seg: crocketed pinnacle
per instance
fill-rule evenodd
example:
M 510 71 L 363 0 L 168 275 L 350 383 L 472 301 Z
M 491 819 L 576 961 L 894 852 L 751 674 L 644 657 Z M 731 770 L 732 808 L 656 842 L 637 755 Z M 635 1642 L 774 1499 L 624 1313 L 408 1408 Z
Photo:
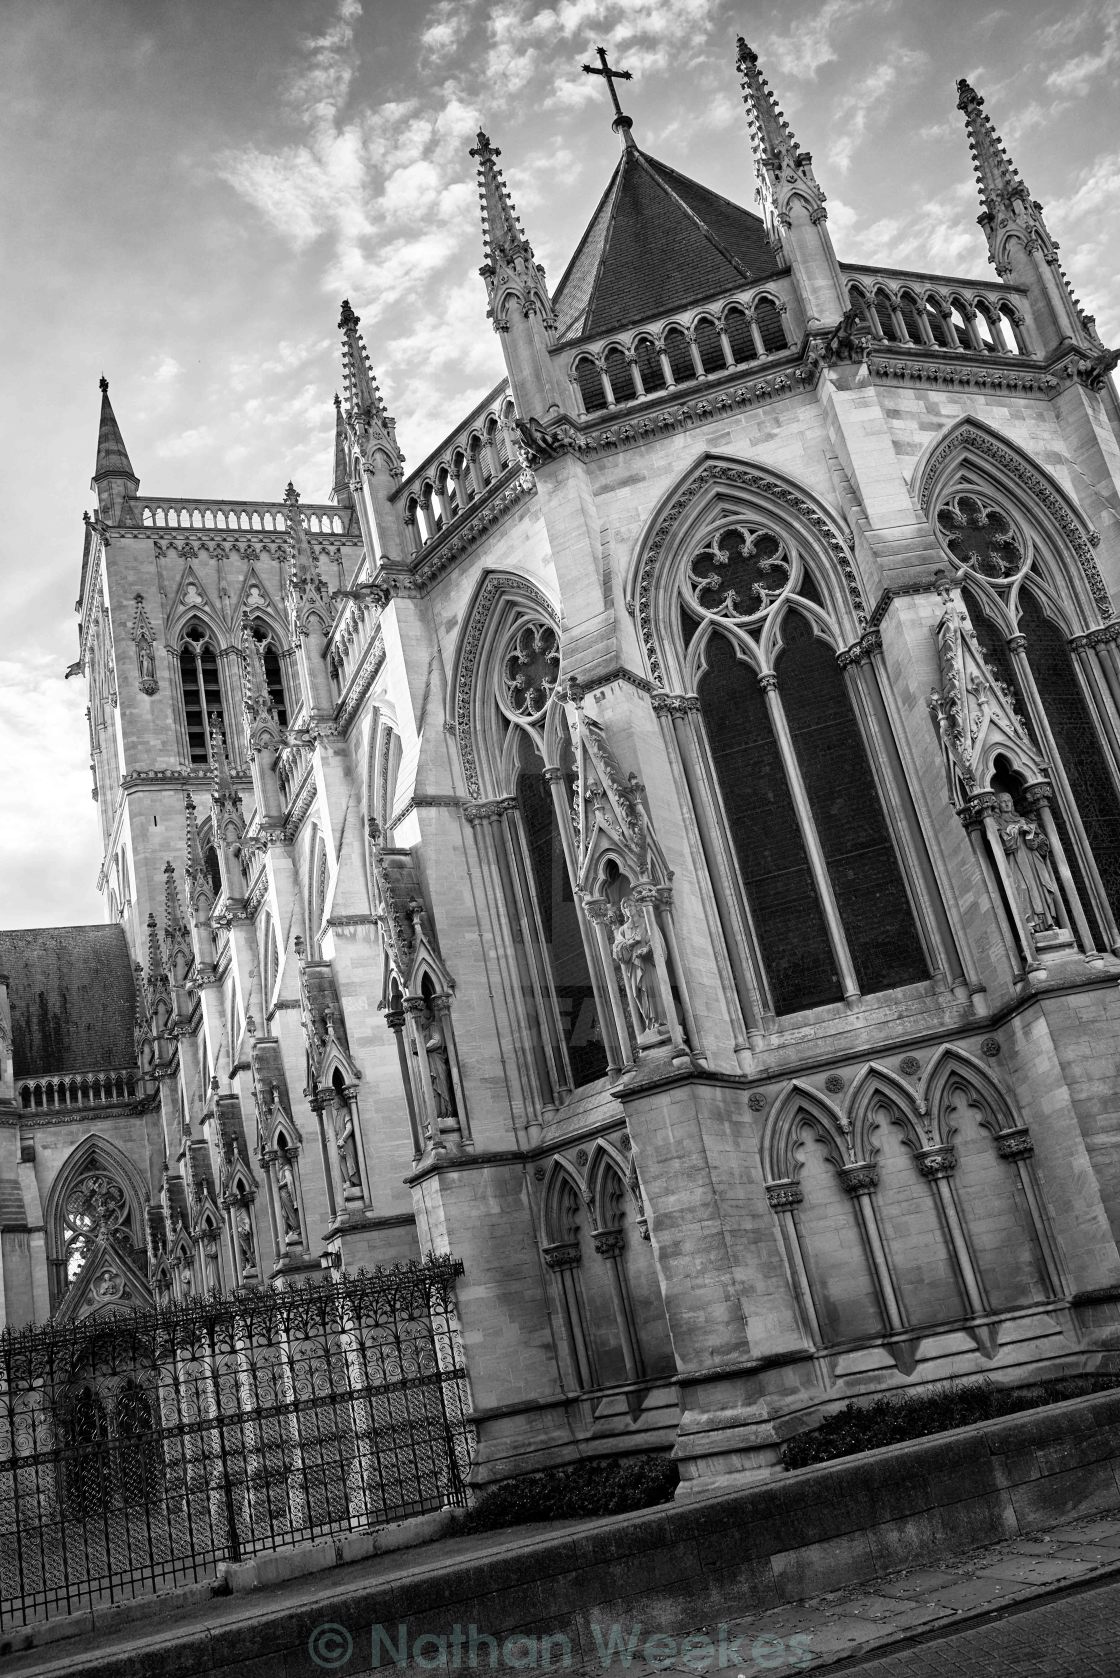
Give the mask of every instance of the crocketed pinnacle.
M 970 150 L 983 207 L 988 213 L 994 213 L 1000 204 L 1006 205 L 1017 198 L 1029 205 L 1030 195 L 1017 169 L 983 108 L 984 98 L 963 78 L 957 82 L 958 106 L 965 116 Z
M 353 310 L 348 300 L 342 300 L 339 328 L 343 335 L 342 346 L 342 363 L 346 411 L 351 414 L 363 414 L 376 417 L 386 429 L 395 435 L 395 423 L 387 410 L 372 369 L 367 349 L 359 330 L 360 318 Z
M 788 154 L 798 158 L 799 149 L 787 119 L 779 107 L 766 79 L 759 69 L 757 55 L 740 35 L 737 41 L 737 60 L 756 165 L 772 167 Z
M 217 713 L 212 713 L 209 719 L 209 730 L 211 751 L 212 797 L 218 805 L 228 802 L 240 803 L 239 796 L 234 785 L 222 719 Z
M 492 264 L 498 259 L 513 266 L 520 257 L 532 263 L 533 251 L 521 225 L 502 172 L 496 161 L 501 155 L 500 149 L 494 146 L 484 131 L 478 130 L 476 146 L 470 150 L 470 156 L 476 159 L 485 262 Z
M 203 861 L 197 819 L 196 808 L 189 791 L 185 797 L 186 863 L 185 871 L 189 889 L 194 882 L 203 875 Z
M 348 460 L 348 446 L 347 431 L 342 409 L 341 396 L 336 392 L 334 397 L 335 415 L 335 439 L 331 500 L 337 505 L 348 508 L 351 504 L 351 496 Z
M 103 375 L 100 380 L 101 404 L 95 470 L 91 484 L 91 488 L 96 488 L 99 482 L 116 477 L 130 480 L 138 486 L 139 481 L 132 467 L 119 425 L 110 401 L 108 381 Z
M 188 932 L 180 900 L 173 862 L 169 858 L 165 863 L 164 933 L 166 941 L 173 941 Z
M 156 915 L 150 911 L 147 920 L 148 950 L 148 967 L 147 978 L 149 987 L 154 986 L 165 973 L 163 958 L 157 927 Z

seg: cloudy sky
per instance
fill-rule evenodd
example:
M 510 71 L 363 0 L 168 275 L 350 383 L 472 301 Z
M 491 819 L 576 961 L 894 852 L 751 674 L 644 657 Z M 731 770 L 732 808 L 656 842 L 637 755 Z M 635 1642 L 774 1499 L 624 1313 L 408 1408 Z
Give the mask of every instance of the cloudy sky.
M 556 282 L 618 155 L 603 83 L 579 72 L 600 42 L 636 79 L 623 93 L 642 147 L 743 203 L 751 203 L 752 178 L 733 52 L 737 31 L 754 45 L 828 196 L 840 256 L 968 274 L 987 271 L 954 81 L 964 74 L 980 89 L 1034 195 L 1042 199 L 1077 289 L 1109 342 L 1120 340 L 1120 132 L 1115 118 L 1120 16 L 1114 0 L 1012 0 L 750 0 L 321 0 L 4 0 L 0 76 L 0 307 L 6 345 L 0 578 L 0 926 L 99 921 L 97 816 L 91 798 L 83 693 L 61 676 L 76 652 L 75 596 L 96 434 L 99 374 L 105 371 L 134 466 L 146 491 L 276 499 L 290 476 L 307 500 L 329 491 L 339 299 L 353 300 L 409 461 L 417 463 L 501 374 L 500 354 L 485 321 L 476 192 L 468 148 L 480 122 L 492 134 L 537 256 Z

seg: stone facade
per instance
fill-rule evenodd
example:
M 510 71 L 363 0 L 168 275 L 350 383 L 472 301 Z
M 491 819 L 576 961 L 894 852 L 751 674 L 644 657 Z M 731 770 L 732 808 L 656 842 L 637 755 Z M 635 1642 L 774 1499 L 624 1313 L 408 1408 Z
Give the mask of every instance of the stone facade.
M 409 476 L 349 303 L 341 315 L 343 379 L 331 504 L 206 502 L 143 495 L 104 388 L 94 516 L 88 521 L 79 606 L 107 911 L 134 952 L 140 1093 L 111 1142 L 136 1179 L 132 1253 L 155 1299 L 450 1251 L 466 1265 L 457 1300 L 478 1428 L 477 1482 L 586 1455 L 674 1445 L 686 1486 L 773 1468 L 781 1440 L 840 1402 L 969 1374 L 1010 1382 L 1107 1364 L 1120 1348 L 1120 1001 L 1120 460 L 1113 362 L 1069 289 L 1042 219 L 968 84 L 960 88 L 995 279 L 947 278 L 839 262 L 814 172 L 743 45 L 739 62 L 763 216 L 750 214 L 643 154 L 622 116 L 620 167 L 567 273 L 550 297 L 486 135 L 474 149 L 484 213 L 483 281 L 509 377 Z M 34 1156 L 46 1119 L 8 1072 L 6 1128 Z M 6 1290 L 8 1321 L 42 1315 L 47 1289 Z M 75 1264 L 55 1308 L 97 1309 Z

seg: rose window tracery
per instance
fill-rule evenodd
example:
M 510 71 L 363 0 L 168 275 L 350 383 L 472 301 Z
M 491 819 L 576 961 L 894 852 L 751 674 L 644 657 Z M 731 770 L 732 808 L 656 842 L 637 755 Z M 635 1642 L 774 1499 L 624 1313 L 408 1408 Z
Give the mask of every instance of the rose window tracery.
M 67 1280 L 72 1282 L 81 1270 L 91 1249 L 102 1234 L 125 1245 L 131 1242 L 131 1213 L 127 1194 L 118 1180 L 103 1171 L 94 1171 L 82 1176 L 66 1196 L 63 1209 L 63 1253 Z
M 958 493 L 949 497 L 938 511 L 936 520 L 938 529 L 951 555 L 956 561 L 992 581 L 1005 580 L 1018 573 L 1024 565 L 1025 553 L 1021 539 L 1011 521 L 1002 510 L 970 493 Z
M 694 557 L 687 571 L 687 585 L 697 606 L 705 612 L 736 619 L 753 618 L 766 611 L 790 585 L 793 570 L 790 556 L 781 538 L 771 530 L 736 528 L 721 533 L 713 542 Z
M 502 664 L 502 685 L 504 701 L 512 714 L 524 720 L 538 717 L 545 709 L 559 679 L 560 663 L 559 639 L 554 627 L 542 620 L 524 624 L 517 632 Z

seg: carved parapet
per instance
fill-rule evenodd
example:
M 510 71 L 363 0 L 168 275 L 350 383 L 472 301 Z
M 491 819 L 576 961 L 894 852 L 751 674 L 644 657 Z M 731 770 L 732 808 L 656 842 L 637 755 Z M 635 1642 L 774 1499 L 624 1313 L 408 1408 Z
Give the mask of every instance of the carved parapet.
M 878 1185 L 878 1167 L 872 1162 L 857 1162 L 841 1167 L 839 1175 L 841 1182 L 846 1192 L 853 1197 L 874 1192 Z
M 1034 1144 L 1028 1128 L 1025 1125 L 1000 1132 L 996 1138 L 997 1152 L 1002 1159 L 1013 1161 L 1032 1157 L 1034 1152 Z
M 915 1160 L 919 1171 L 923 1177 L 929 1180 L 952 1175 L 957 1165 L 956 1149 L 950 1145 L 939 1145 L 919 1150 L 915 1154 Z
M 791 1211 L 802 1203 L 804 1198 L 803 1191 L 797 1182 L 791 1179 L 766 1184 L 766 1193 L 768 1204 L 774 1211 Z

